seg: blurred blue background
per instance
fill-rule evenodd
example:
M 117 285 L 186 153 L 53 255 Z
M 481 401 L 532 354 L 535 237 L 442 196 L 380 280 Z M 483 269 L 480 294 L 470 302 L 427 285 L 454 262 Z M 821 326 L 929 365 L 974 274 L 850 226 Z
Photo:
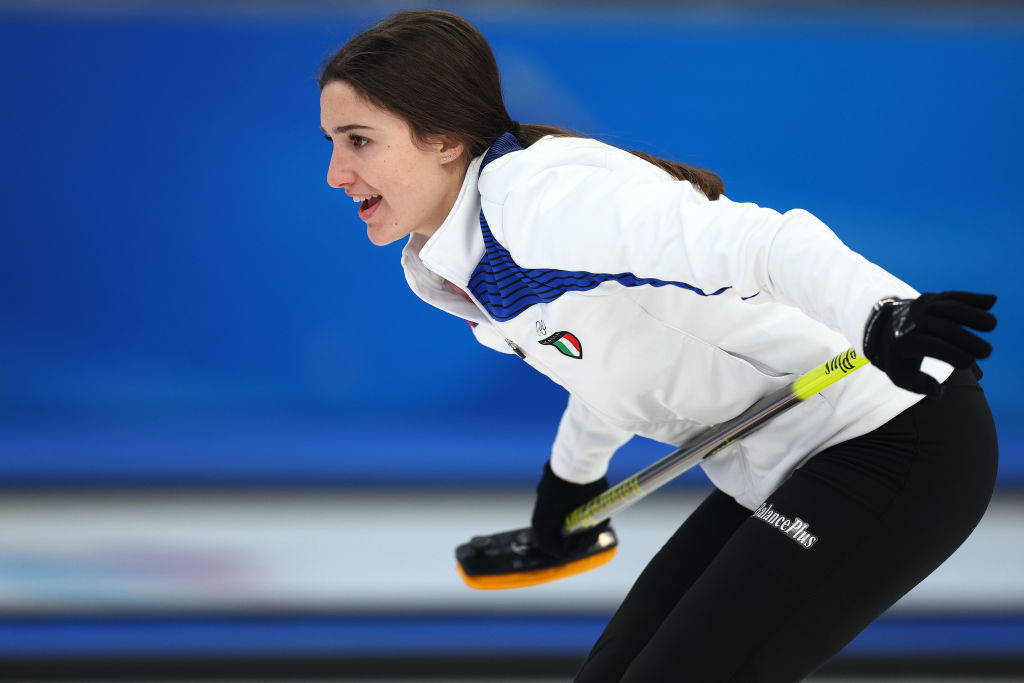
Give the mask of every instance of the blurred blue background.
M 41 14 L 9 11 L 0 15 L 0 47 L 7 103 L 0 131 L 3 241 L 0 247 L 0 450 L 0 478 L 10 482 L 257 479 L 266 481 L 531 480 L 543 458 L 565 399 L 559 389 L 517 362 L 476 345 L 465 323 L 426 306 L 407 290 L 398 262 L 401 245 L 372 247 L 350 201 L 325 183 L 329 149 L 320 132 L 316 69 L 330 52 L 381 15 L 338 12 L 60 12 Z M 566 125 L 611 142 L 712 168 L 724 178 L 729 196 L 781 210 L 802 207 L 818 215 L 854 248 L 923 291 L 958 288 L 998 293 L 1000 322 L 984 382 L 1003 436 L 1003 480 L 1021 476 L 1024 455 L 1016 437 L 1024 412 L 1012 342 L 1022 336 L 1019 260 L 1024 250 L 1018 201 L 1024 181 L 1024 30 L 1021 22 L 984 14 L 944 17 L 877 12 L 814 15 L 675 12 L 546 11 L 462 9 L 490 38 L 502 68 L 509 109 L 518 120 Z M 423 459 L 422 450 L 443 441 L 443 456 Z M 482 405 L 494 425 L 474 428 Z M 492 448 L 502 457 L 480 459 L 478 450 Z
M 325 184 L 329 148 L 319 129 L 317 69 L 330 52 L 389 12 L 314 4 L 248 9 L 146 11 L 128 2 L 126 10 L 0 8 L 0 63 L 4 64 L 0 181 L 0 486 L 75 485 L 531 485 L 541 469 L 566 397 L 519 361 L 476 345 L 466 323 L 422 304 L 407 288 L 398 262 L 401 245 L 371 246 L 350 200 Z M 1014 342 L 1022 337 L 1020 188 L 1024 186 L 1024 17 L 1006 9 L 776 11 L 567 8 L 467 5 L 454 6 L 489 37 L 500 64 L 509 112 L 520 121 L 567 126 L 619 145 L 711 168 L 723 177 L 729 197 L 783 210 L 803 207 L 826 221 L 847 244 L 923 291 L 964 289 L 997 293 L 999 321 L 983 383 L 997 418 L 1002 449 L 1001 490 L 1024 485 L 1024 402 Z M 628 445 L 612 476 L 630 473 L 665 448 L 642 442 Z

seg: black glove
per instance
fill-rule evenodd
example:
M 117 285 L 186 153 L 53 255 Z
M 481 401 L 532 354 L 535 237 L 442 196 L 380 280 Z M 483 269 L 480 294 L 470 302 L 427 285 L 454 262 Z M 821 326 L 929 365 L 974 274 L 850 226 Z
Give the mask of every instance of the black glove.
M 531 520 L 535 545 L 546 553 L 560 559 L 569 560 L 578 558 L 581 551 L 594 543 L 598 535 L 609 527 L 610 521 L 606 520 L 592 528 L 563 537 L 561 533 L 567 515 L 575 509 L 610 488 L 606 477 L 587 484 L 575 484 L 560 478 L 551 470 L 550 461 L 545 464 L 543 476 L 537 486 L 537 495 Z
M 964 328 L 990 332 L 996 325 L 996 317 L 988 312 L 997 299 L 995 295 L 956 291 L 937 293 L 925 293 L 914 299 L 896 299 L 880 302 L 866 324 L 864 343 L 865 356 L 877 367 L 885 372 L 895 385 L 907 390 L 936 397 L 941 396 L 942 388 L 934 378 L 920 371 L 921 360 L 926 356 L 944 361 L 960 369 L 969 368 L 976 360 L 988 357 L 993 349 L 989 343 Z

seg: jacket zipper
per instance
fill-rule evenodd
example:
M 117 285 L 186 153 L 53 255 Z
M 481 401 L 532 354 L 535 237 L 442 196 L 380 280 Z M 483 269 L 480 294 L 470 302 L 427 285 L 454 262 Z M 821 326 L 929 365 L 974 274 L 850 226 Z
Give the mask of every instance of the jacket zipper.
M 515 354 L 519 356 L 521 359 L 525 360 L 526 356 L 520 347 L 511 340 L 505 336 L 505 341 Z

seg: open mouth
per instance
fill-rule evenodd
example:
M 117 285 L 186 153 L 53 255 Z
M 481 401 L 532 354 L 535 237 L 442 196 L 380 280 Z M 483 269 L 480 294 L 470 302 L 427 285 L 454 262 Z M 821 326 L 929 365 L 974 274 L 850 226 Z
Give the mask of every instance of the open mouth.
M 354 201 L 359 202 L 360 206 L 358 213 L 360 218 L 364 220 L 368 219 L 375 211 L 382 198 L 381 195 L 362 195 L 358 196 L 353 196 Z

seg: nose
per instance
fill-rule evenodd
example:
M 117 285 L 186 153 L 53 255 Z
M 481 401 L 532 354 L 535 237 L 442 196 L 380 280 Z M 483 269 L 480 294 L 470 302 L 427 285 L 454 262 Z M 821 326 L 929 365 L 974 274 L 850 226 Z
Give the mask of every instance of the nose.
M 328 168 L 327 179 L 328 184 L 333 188 L 340 189 L 353 183 L 355 179 L 355 174 L 350 165 L 343 160 L 341 155 L 335 151 L 332 155 Z

